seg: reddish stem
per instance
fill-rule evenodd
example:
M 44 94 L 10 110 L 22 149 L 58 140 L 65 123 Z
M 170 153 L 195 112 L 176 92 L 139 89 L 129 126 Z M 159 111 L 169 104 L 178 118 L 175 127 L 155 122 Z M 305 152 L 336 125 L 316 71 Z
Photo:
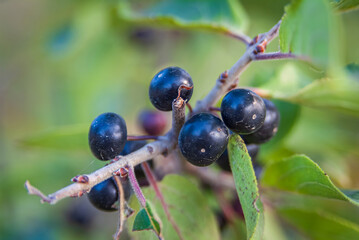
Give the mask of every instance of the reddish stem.
M 127 141 L 133 141 L 148 140 L 157 140 L 158 138 L 158 136 L 147 135 L 139 136 L 128 135 L 127 137 Z
M 144 196 L 136 178 L 135 175 L 133 167 L 132 166 L 128 168 L 128 177 L 130 181 L 132 187 L 136 196 L 140 203 L 142 208 L 145 208 L 146 206 L 146 200 Z
M 158 186 L 157 183 L 156 177 L 154 175 L 147 162 L 143 162 L 141 165 L 143 170 L 145 173 L 146 177 L 153 188 L 156 194 L 156 195 L 159 199 L 163 208 L 168 219 L 171 223 L 173 227 L 177 233 L 180 239 L 182 240 L 183 238 L 179 228 L 174 220 L 170 214 L 168 206 L 165 201 L 164 197 L 161 192 L 161 191 Z
M 188 107 L 190 115 L 191 114 L 193 113 L 193 109 L 191 105 L 187 102 L 186 105 Z
M 304 61 L 308 61 L 311 60 L 307 57 L 294 55 L 295 54 L 289 53 L 274 52 L 270 53 L 265 53 L 259 54 L 254 57 L 254 60 L 270 60 L 287 59 L 291 59 L 289 58 L 295 59 L 299 59 Z
M 213 106 L 209 107 L 210 112 L 211 111 L 215 111 L 220 112 L 221 110 L 221 109 L 217 107 L 211 107 Z

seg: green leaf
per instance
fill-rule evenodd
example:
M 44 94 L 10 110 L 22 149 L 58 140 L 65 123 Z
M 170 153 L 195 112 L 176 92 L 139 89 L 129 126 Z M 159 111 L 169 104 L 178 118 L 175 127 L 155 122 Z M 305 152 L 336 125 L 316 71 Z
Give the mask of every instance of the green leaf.
M 146 207 L 141 209 L 136 216 L 134 222 L 133 226 L 132 231 L 153 230 L 156 234 L 157 236 L 161 236 L 161 227 L 160 223 L 156 218 L 153 212 L 149 202 L 147 200 L 146 205 Z
M 247 233 L 247 239 L 262 239 L 264 224 L 263 206 L 260 200 L 256 177 L 253 169 L 252 162 L 245 145 L 243 140 L 238 135 L 234 134 L 230 137 L 228 146 L 228 150 L 231 168 L 233 175 L 237 191 L 243 211 L 246 223 Z
M 207 200 L 195 184 L 186 177 L 175 175 L 167 175 L 158 185 L 169 208 L 170 213 L 179 228 L 183 239 L 214 240 L 220 239 L 219 231 L 215 217 L 208 205 Z M 148 187 L 142 189 L 145 196 L 152 204 L 153 210 L 155 210 L 162 223 L 162 234 L 164 239 L 169 239 L 173 240 L 180 239 L 177 234 L 172 225 L 168 220 L 160 202 L 152 188 Z M 130 232 L 132 239 L 158 239 L 153 233 L 146 231 Z M 138 201 L 133 197 L 130 205 L 134 210 L 139 209 Z M 131 226 L 133 219 L 129 218 L 129 225 Z
M 348 202 L 325 198 L 279 191 L 266 191 L 266 198 L 271 202 L 276 212 L 283 218 L 296 226 L 295 227 L 312 239 L 358 239 L 359 230 L 359 208 L 356 206 Z
M 130 4 L 128 1 L 122 0 L 119 5 L 118 11 L 121 18 L 130 22 L 145 23 L 152 23 L 175 27 L 199 29 L 204 29 L 219 32 L 241 32 L 246 27 L 247 23 L 246 15 L 238 0 L 196 0 L 192 1 L 186 0 L 172 0 L 160 1 L 155 4 L 151 5 L 139 10 L 133 10 L 133 4 Z
M 359 227 L 344 219 L 336 218 L 336 217 L 321 211 L 315 212 L 310 211 L 301 209 L 286 209 L 284 210 L 280 210 L 280 215 L 292 224 L 301 230 L 312 239 L 359 239 Z
M 319 79 L 304 88 L 295 94 L 291 96 L 283 97 L 278 97 L 280 99 L 312 107 L 340 111 L 345 113 L 354 115 L 359 116 L 359 95 L 357 94 L 359 90 L 359 83 L 355 81 L 346 81 L 346 79 L 337 80 L 329 79 Z
M 63 150 L 67 151 L 72 150 L 88 150 L 88 133 L 89 125 L 85 125 L 81 124 L 82 125 L 71 125 L 59 127 L 46 131 L 37 134 L 20 140 L 20 145 L 27 147 L 36 147 L 50 149 Z
M 295 0 L 285 8 L 285 12 L 279 32 L 280 42 L 280 48 L 282 52 L 291 52 L 295 54 L 308 57 L 317 65 L 326 69 L 331 69 L 337 67 L 338 65 L 340 50 L 340 44 L 338 40 L 337 25 L 335 16 L 328 1 L 326 0 Z
M 268 166 L 263 173 L 261 182 L 264 187 L 274 187 L 283 190 L 309 195 L 341 200 L 347 201 L 359 206 L 358 196 L 359 197 L 358 191 L 342 192 L 335 186 L 327 175 L 317 164 L 307 157 L 303 155 L 296 155 L 289 158 L 274 163 Z
M 359 0 L 331 0 L 331 3 L 334 8 L 340 11 L 345 11 L 352 10 L 358 8 L 359 4 Z

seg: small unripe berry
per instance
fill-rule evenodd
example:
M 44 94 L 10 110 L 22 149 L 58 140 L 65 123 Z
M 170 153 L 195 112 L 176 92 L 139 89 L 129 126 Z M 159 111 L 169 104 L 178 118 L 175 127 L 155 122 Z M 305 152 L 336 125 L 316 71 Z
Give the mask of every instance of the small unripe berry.
M 139 124 L 142 128 L 147 134 L 155 136 L 162 135 L 164 132 L 167 125 L 167 119 L 166 115 L 162 112 L 158 111 L 153 111 L 147 110 L 140 113 L 138 120 Z

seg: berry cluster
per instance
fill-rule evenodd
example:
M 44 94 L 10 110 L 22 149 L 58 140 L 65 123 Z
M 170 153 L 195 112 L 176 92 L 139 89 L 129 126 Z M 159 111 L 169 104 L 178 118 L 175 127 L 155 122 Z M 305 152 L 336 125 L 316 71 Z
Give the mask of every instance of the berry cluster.
M 249 154 L 254 161 L 257 155 L 259 148 L 258 144 L 264 143 L 273 137 L 278 128 L 279 118 L 279 113 L 274 104 L 270 101 L 262 98 L 252 91 L 245 89 L 236 89 L 229 91 L 224 97 L 220 108 L 221 119 L 212 112 L 205 112 L 194 114 L 184 124 L 179 133 L 178 144 L 181 153 L 187 161 L 196 166 L 208 166 L 216 161 L 223 170 L 230 171 L 227 148 L 230 133 L 240 134 L 246 143 Z M 125 121 L 122 117 L 114 113 L 102 113 L 92 122 L 89 132 L 89 145 L 93 155 L 101 161 L 105 161 L 129 154 L 146 145 L 147 141 L 127 141 L 127 130 Z M 184 70 L 178 67 L 169 67 L 162 70 L 155 75 L 150 84 L 149 91 L 150 102 L 160 111 L 171 111 L 173 103 L 176 99 L 182 98 L 186 103 L 190 100 L 193 93 L 193 82 L 191 76 Z M 97 208 L 108 211 L 115 210 L 118 199 L 117 186 L 112 178 L 94 186 L 88 195 L 91 202 Z M 160 112 L 146 111 L 139 116 L 139 121 L 144 130 L 151 135 L 162 135 L 166 125 L 166 119 Z M 140 166 L 136 166 L 135 171 L 138 179 L 144 179 L 144 174 Z M 149 163 L 152 167 L 152 159 Z

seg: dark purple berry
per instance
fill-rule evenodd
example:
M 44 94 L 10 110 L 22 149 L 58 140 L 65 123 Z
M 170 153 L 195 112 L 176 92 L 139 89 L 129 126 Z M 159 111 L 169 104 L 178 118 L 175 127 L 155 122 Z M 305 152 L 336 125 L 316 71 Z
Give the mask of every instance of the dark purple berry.
M 219 166 L 222 169 L 226 171 L 231 172 L 230 164 L 229 162 L 228 151 L 226 150 L 220 157 L 216 162 Z M 250 155 L 253 164 L 255 163 L 259 150 L 259 146 L 255 144 L 249 144 L 245 147 L 247 147 L 248 153 Z
M 91 190 L 87 195 L 90 201 L 94 206 L 100 210 L 109 211 L 113 211 L 117 210 L 114 206 L 114 205 L 118 199 L 118 191 L 117 187 L 113 178 L 110 178 L 94 186 Z
M 195 115 L 186 122 L 182 128 L 179 135 L 179 147 L 183 155 L 188 161 L 194 165 L 199 166 L 207 166 L 211 164 L 218 159 L 225 150 L 226 149 L 229 137 L 229 133 L 227 128 L 221 120 L 213 115 L 208 113 L 201 113 L 196 115 Z
M 254 132 L 262 126 L 264 122 L 266 111 L 264 102 L 260 96 L 253 92 L 249 90 L 245 89 L 234 89 L 225 95 L 222 101 L 221 108 L 221 114 L 223 121 L 229 129 L 236 133 L 241 134 L 249 134 Z
M 280 117 L 279 112 L 274 103 L 266 99 L 263 99 L 266 107 L 266 114 L 265 118 L 264 123 L 258 130 L 253 133 L 247 135 L 243 135 L 243 140 L 247 143 L 253 143 L 260 144 L 268 141 L 277 133 Z
M 150 84 L 149 90 L 149 94 L 151 102 L 156 108 L 162 111 L 172 111 L 172 101 L 178 97 L 178 90 L 180 86 L 193 87 L 193 82 L 191 76 L 184 70 L 178 67 L 169 67 L 162 70 L 154 76 Z M 181 96 L 184 100 L 189 101 L 191 97 L 193 92 L 193 88 L 189 90 L 185 89 L 181 90 Z
M 88 137 L 89 143 L 90 148 L 95 157 L 103 161 L 109 160 L 114 158 L 121 153 L 124 147 L 127 140 L 127 130 L 125 121 L 122 117 L 114 113 L 103 113 L 96 118 L 92 123 L 90 128 Z
M 166 115 L 162 112 L 158 111 L 153 111 L 147 110 L 142 112 L 139 116 L 139 124 L 142 128 L 147 134 L 155 136 L 162 135 L 164 132 L 167 125 L 167 119 Z

